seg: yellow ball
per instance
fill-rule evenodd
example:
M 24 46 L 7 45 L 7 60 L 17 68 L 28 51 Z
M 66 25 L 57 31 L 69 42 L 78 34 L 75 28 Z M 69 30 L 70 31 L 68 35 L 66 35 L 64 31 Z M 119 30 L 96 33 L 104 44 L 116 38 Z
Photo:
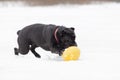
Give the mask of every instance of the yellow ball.
M 80 49 L 79 48 L 75 46 L 72 46 L 66 49 L 65 50 L 63 53 L 62 57 L 64 61 L 74 60 L 78 60 L 80 56 Z

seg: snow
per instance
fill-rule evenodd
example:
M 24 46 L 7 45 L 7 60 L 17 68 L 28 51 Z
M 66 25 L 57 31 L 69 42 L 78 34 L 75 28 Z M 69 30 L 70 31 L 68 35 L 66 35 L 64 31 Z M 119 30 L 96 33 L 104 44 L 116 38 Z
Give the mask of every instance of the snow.
M 46 80 L 120 80 L 120 26 L 120 4 L 118 3 L 109 3 L 107 4 L 103 4 L 81 5 L 73 5 L 75 6 L 69 5 L 65 6 L 61 5 L 56 6 L 40 7 L 18 7 L 20 6 L 12 7 L 0 7 L 0 37 L 1 35 L 0 44 L 0 80 L 41 80 L 39 79 Z M 15 56 L 14 53 L 13 48 L 18 46 L 17 45 L 17 33 L 16 35 L 17 30 L 24 28 L 22 27 L 35 23 L 54 24 L 58 25 L 62 25 L 70 27 L 75 27 L 75 32 L 77 37 L 76 39 L 79 49 L 80 47 L 81 52 L 81 56 L 79 60 L 77 61 L 69 61 L 67 62 L 62 60 L 59 56 L 55 54 L 51 54 L 50 52 L 42 50 L 41 48 L 37 48 L 37 52 L 41 53 L 42 58 L 41 59 L 35 58 L 33 54 L 30 51 L 28 55 L 23 55 Z

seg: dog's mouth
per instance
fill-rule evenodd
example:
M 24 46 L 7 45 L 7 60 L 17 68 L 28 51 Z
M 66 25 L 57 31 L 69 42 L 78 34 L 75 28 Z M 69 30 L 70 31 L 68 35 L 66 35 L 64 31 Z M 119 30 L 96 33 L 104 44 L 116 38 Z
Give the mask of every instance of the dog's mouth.
M 70 43 L 72 44 L 67 44 L 65 45 L 65 49 L 71 46 L 77 46 L 77 44 L 75 42 L 74 44 Z

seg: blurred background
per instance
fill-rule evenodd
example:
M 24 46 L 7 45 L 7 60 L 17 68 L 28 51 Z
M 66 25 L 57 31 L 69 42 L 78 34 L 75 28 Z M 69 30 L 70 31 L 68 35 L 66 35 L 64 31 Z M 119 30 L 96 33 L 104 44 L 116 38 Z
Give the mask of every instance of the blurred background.
M 65 4 L 86 4 L 99 3 L 112 2 L 120 2 L 120 0 L 0 0 L 1 5 L 0 3 L 0 5 L 4 6 L 13 5 L 20 5 L 33 6 L 41 6 L 52 5 Z
M 0 0 L 0 55 L 0 80 L 54 80 L 120 80 L 120 0 Z M 15 56 L 14 53 L 14 47 L 18 47 L 17 40 L 18 35 L 16 34 L 18 30 L 20 30 L 24 27 L 31 24 L 35 23 L 50 24 L 61 25 L 69 27 L 74 27 L 75 29 L 76 37 L 76 41 L 81 51 L 81 55 L 80 60 L 67 62 L 61 61 L 58 55 L 52 54 L 48 51 L 46 51 L 40 48 L 36 49 L 39 54 L 41 55 L 41 59 L 36 59 L 30 51 L 29 53 L 31 54 Z

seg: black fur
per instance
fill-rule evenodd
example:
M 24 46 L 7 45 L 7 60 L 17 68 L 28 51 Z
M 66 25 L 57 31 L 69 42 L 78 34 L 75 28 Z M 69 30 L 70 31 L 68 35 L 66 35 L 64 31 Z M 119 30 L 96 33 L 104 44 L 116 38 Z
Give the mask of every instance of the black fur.
M 29 51 L 30 49 L 31 51 L 35 56 L 39 58 L 41 57 L 35 50 L 36 47 L 40 47 L 44 49 L 45 50 L 53 52 L 51 53 L 55 53 L 61 55 L 63 54 L 61 53 L 65 50 L 64 49 L 70 46 L 77 46 L 76 42 L 75 41 L 75 37 L 74 28 L 67 28 L 63 26 L 58 26 L 50 24 L 51 25 L 37 24 L 32 24 L 34 25 L 30 25 L 17 32 L 18 36 L 18 44 L 19 48 L 17 49 L 18 48 L 14 48 L 15 54 L 16 55 L 20 54 L 19 53 L 23 54 L 27 54 Z M 58 39 L 58 43 L 56 40 L 54 35 L 55 31 L 58 27 L 58 30 L 56 34 L 56 35 Z

